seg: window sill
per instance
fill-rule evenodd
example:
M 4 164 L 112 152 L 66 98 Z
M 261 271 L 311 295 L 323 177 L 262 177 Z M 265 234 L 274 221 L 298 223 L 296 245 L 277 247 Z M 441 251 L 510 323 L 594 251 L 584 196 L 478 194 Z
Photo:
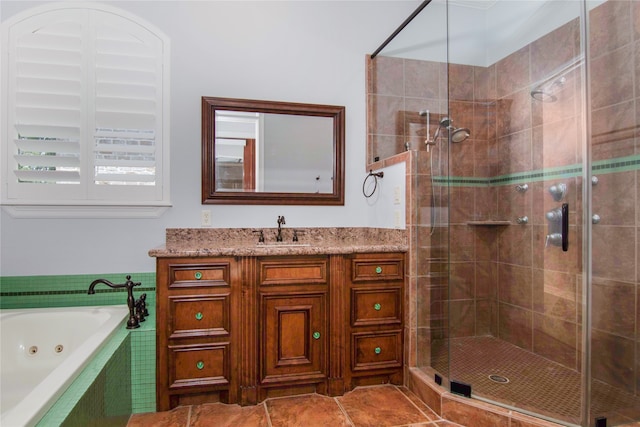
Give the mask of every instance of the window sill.
M 134 218 L 158 218 L 167 210 L 172 206 L 169 202 L 165 204 L 145 205 L 47 205 L 25 204 L 3 204 L 2 209 L 14 218 L 68 218 L 72 219 L 85 218 L 115 218 L 119 219 Z

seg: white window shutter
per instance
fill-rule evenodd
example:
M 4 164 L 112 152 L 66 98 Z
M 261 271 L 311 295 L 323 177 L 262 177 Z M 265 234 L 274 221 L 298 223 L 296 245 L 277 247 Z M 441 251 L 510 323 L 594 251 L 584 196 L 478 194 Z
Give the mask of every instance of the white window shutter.
M 12 25 L 8 31 L 9 56 L 8 99 L 8 140 L 4 145 L 9 158 L 6 179 L 8 192 L 2 201 L 72 204 L 74 200 L 81 204 L 142 204 L 155 202 L 168 203 L 168 170 L 162 170 L 168 148 L 165 136 L 167 129 L 167 73 L 168 41 L 129 17 L 100 9 L 74 7 L 35 14 Z
M 9 50 L 14 53 L 9 62 L 9 78 L 12 83 L 9 88 L 12 122 L 9 127 L 9 144 L 12 148 L 8 158 L 9 164 L 8 191 L 10 196 L 40 199 L 59 198 L 76 199 L 82 197 L 81 178 L 82 149 L 81 144 L 83 123 L 86 119 L 82 93 L 86 73 L 83 40 L 86 30 L 86 11 L 73 11 L 73 13 L 53 13 L 48 17 L 38 16 L 27 23 L 23 22 L 13 28 L 10 37 Z

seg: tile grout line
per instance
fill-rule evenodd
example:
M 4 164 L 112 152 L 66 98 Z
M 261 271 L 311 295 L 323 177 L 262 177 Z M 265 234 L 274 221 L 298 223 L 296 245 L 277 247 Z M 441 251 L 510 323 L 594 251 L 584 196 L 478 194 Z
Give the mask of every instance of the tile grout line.
M 344 407 L 342 405 L 338 399 L 337 397 L 333 397 L 334 400 L 342 412 L 345 416 L 347 420 L 350 424 L 351 426 L 355 427 L 355 424 Z
M 273 426 L 268 408 L 266 404 L 266 403 L 268 399 L 265 399 L 264 401 L 260 403 L 264 410 L 266 415 L 267 427 L 273 427 Z
M 394 385 L 397 391 L 401 393 L 405 399 L 409 401 L 409 403 L 413 406 L 422 414 L 427 418 L 427 422 L 429 423 L 442 420 L 435 412 L 431 415 L 435 415 L 439 418 L 435 420 L 432 420 L 430 416 L 426 413 L 417 405 L 401 390 L 396 386 Z M 432 412 L 433 410 L 428 406 L 425 402 L 425 406 L 427 406 Z M 411 392 L 411 390 L 407 388 L 408 391 Z
M 191 427 L 191 416 L 193 408 L 193 405 L 189 405 L 189 410 L 187 416 L 187 420 L 186 427 Z

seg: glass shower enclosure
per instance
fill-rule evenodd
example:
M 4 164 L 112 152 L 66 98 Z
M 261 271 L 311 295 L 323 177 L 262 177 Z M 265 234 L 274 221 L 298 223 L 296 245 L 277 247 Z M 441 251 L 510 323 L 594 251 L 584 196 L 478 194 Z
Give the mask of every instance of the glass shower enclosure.
M 632 0 L 585 1 L 581 0 L 436 0 L 424 2 L 368 61 L 369 164 L 409 152 L 415 162 L 410 169 L 412 211 L 407 226 L 410 237 L 410 367 L 425 372 L 452 392 L 564 425 L 592 426 L 621 425 L 640 420 L 640 296 L 638 292 L 640 244 L 640 2 Z

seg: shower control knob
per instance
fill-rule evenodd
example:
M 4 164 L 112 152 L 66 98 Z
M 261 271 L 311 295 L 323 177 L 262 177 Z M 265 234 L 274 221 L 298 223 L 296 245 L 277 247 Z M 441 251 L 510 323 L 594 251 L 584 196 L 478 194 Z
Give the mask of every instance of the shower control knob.
M 529 221 L 527 216 L 521 216 L 523 217 L 518 217 L 516 220 L 517 224 L 527 224 L 528 222 Z
M 599 215 L 595 214 L 592 217 L 592 223 L 595 224 L 599 224 L 601 220 L 601 217 Z
M 523 193 L 527 191 L 529 187 L 528 184 L 524 183 L 526 184 L 516 185 L 516 187 L 515 188 L 517 192 Z
M 547 220 L 553 222 L 557 222 L 561 220 L 562 218 L 562 212 L 560 208 L 556 208 L 546 213 L 545 216 Z
M 557 246 L 561 246 L 562 244 L 562 234 L 558 233 L 551 233 L 546 236 L 545 244 L 545 248 L 549 246 L 550 245 Z
M 600 179 L 596 176 L 592 176 L 591 181 L 594 186 L 598 184 L 599 180 Z
M 558 183 L 560 184 L 552 185 L 549 189 L 549 191 L 555 201 L 559 201 L 562 200 L 565 195 L 567 191 L 567 186 L 563 183 Z

